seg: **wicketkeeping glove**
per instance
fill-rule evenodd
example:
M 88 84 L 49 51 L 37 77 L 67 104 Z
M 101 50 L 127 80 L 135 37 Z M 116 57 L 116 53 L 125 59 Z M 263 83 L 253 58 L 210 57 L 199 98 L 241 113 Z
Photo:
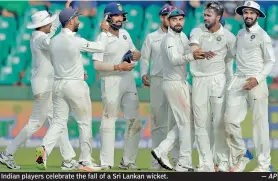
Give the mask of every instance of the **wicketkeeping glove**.
M 127 61 L 125 62 L 131 63 L 132 59 L 132 52 L 130 50 L 123 56 L 122 61 Z

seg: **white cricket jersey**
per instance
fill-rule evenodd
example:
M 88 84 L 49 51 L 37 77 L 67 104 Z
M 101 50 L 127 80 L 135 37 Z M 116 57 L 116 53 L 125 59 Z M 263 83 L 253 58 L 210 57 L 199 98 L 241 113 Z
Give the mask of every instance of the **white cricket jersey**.
M 51 30 L 52 31 L 48 34 L 45 33 L 40 31 L 34 31 L 32 32 L 32 36 L 30 40 L 30 45 L 32 56 L 32 68 L 31 85 L 34 96 L 35 95 L 46 92 L 51 91 L 52 91 L 54 75 L 54 71 L 52 66 L 50 60 L 49 50 L 50 38 L 54 36 L 56 31 L 60 25 L 59 18 L 55 18 L 57 19 L 52 23 Z
M 161 49 L 160 47 L 162 39 L 165 37 L 166 33 L 160 27 L 158 30 L 152 33 L 148 34 L 145 40 L 141 51 L 140 70 L 141 77 L 147 74 L 149 69 L 149 62 L 151 59 L 151 66 L 150 75 L 153 76 L 163 76 L 162 70 L 161 59 Z
M 185 81 L 187 73 L 186 68 L 186 62 L 188 61 L 192 61 L 194 60 L 193 55 L 190 50 L 189 44 L 189 40 L 183 32 L 179 33 L 174 32 L 169 26 L 167 34 L 162 41 L 161 46 L 162 65 L 163 69 L 163 79 L 165 80 L 178 81 Z
M 120 28 L 119 33 L 119 37 L 116 36 L 108 32 L 105 35 L 106 40 L 104 45 L 105 49 L 103 53 L 94 53 L 93 56 L 93 60 L 99 61 L 115 65 L 118 64 L 122 63 L 122 59 L 125 54 L 130 50 L 133 52 L 136 49 L 129 34 L 126 30 Z M 127 71 L 118 72 L 120 71 L 118 71 L 104 72 L 100 71 L 101 76 L 121 75 L 131 73 Z M 100 36 L 98 36 L 97 40 L 100 40 Z
M 70 30 L 66 28 L 63 28 L 60 34 L 53 38 L 50 43 L 50 55 L 52 64 L 54 68 L 54 79 L 82 80 L 84 80 L 84 74 L 83 61 L 82 57 L 81 52 L 88 52 L 92 53 L 97 52 L 103 52 L 104 48 L 105 40 L 107 39 L 103 38 L 106 34 L 101 32 L 99 42 L 91 42 L 79 37 L 75 36 L 75 33 Z
M 200 48 L 201 48 L 203 52 L 211 51 L 217 54 L 212 59 L 206 60 L 197 60 L 190 63 L 190 70 L 193 76 L 210 76 L 225 73 L 226 67 L 226 62 L 230 61 L 235 55 L 234 46 L 235 48 L 236 37 L 229 31 L 225 28 L 221 26 L 219 30 L 213 33 L 208 30 L 205 26 L 201 26 L 192 30 L 190 34 L 190 44 L 198 44 Z
M 272 70 L 275 61 L 275 57 L 272 45 L 271 39 L 267 33 L 256 23 L 248 30 L 244 28 L 239 31 L 237 37 L 237 45 L 236 49 L 237 53 L 236 56 L 237 62 L 237 66 L 236 75 L 242 75 L 253 76 L 257 79 L 258 83 L 266 79 L 268 75 Z

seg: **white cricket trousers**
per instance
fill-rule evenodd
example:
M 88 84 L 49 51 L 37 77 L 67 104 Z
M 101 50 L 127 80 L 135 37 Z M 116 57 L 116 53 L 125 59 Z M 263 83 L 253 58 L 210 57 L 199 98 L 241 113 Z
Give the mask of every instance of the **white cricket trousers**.
M 167 135 L 166 139 L 161 142 L 157 149 L 162 153 L 166 153 L 167 154 L 176 146 L 178 141 L 179 147 L 179 154 L 178 161 L 181 165 L 186 166 L 192 166 L 192 156 L 193 142 L 192 138 L 193 134 L 193 125 L 191 104 L 189 86 L 185 82 L 179 81 L 172 81 L 164 80 L 162 85 L 162 89 L 167 99 L 169 105 L 168 114 L 171 118 L 171 114 L 174 119 L 176 124 L 172 127 L 172 123 L 170 118 L 169 128 L 172 128 Z
M 245 119 L 249 106 L 252 112 L 252 116 L 253 124 L 249 126 L 253 126 L 253 139 L 258 160 L 258 165 L 263 168 L 268 168 L 271 163 L 270 150 L 269 124 L 268 119 L 268 89 L 266 81 L 261 82 L 257 86 L 250 90 L 242 90 L 243 86 L 247 83 L 247 79 L 251 76 L 234 76 L 232 81 L 228 88 L 227 97 L 227 101 L 225 115 L 225 126 L 227 134 L 227 142 L 230 148 L 232 159 L 234 161 L 241 155 L 246 153 L 246 149 L 244 141 L 242 138 L 241 122 Z
M 115 135 L 115 123 L 118 117 L 120 110 L 122 110 L 124 117 L 127 121 L 126 124 L 124 140 L 125 144 L 124 145 L 123 157 L 122 157 L 124 164 L 136 163 L 140 136 L 142 126 L 139 117 L 139 104 L 138 95 L 133 75 L 129 71 L 125 74 L 116 76 L 114 75 L 101 78 L 101 86 L 102 96 L 103 112 L 100 129 L 101 133 L 101 142 L 100 157 L 101 165 L 114 166 L 114 157 Z
M 214 140 L 214 149 L 215 159 L 218 163 L 222 161 L 229 161 L 229 149 L 226 140 L 225 127 L 224 120 L 225 98 L 225 93 L 226 79 L 225 74 L 219 74 L 214 76 L 202 77 L 193 77 L 192 96 L 193 113 L 194 117 L 195 134 L 195 138 L 199 155 L 199 161 L 201 164 L 209 166 L 210 168 L 214 168 L 213 156 L 212 154 L 211 145 L 210 140 Z M 207 127 L 209 127 L 207 121 L 211 121 L 211 113 L 212 111 L 213 127 L 213 139 L 209 139 Z M 209 111 L 211 107 L 211 112 Z
M 152 149 L 154 149 L 159 146 L 160 143 L 165 139 L 168 132 L 168 103 L 166 98 L 162 90 L 162 85 L 163 77 L 159 76 L 153 76 L 151 77 L 150 86 L 150 105 L 151 125 L 152 145 Z M 152 157 L 151 161 L 152 165 L 151 167 L 154 168 L 158 164 L 156 160 Z
M 42 144 L 45 148 L 48 155 L 50 154 L 56 143 L 58 139 L 61 135 L 67 126 L 68 121 L 68 117 L 70 110 L 73 112 L 77 121 L 79 130 L 80 138 L 80 143 L 81 151 L 79 159 L 80 163 L 82 161 L 89 163 L 91 163 L 92 142 L 92 112 L 90 96 L 89 88 L 87 84 L 84 80 L 54 80 L 53 98 L 53 102 L 54 116 L 53 122 L 43 140 Z
M 17 150 L 19 148 L 29 139 L 31 138 L 33 134 L 39 130 L 44 124 L 46 119 L 48 120 L 50 125 L 54 124 L 53 123 L 53 115 L 52 92 L 47 92 L 36 95 L 33 104 L 32 113 L 27 124 L 25 126 L 19 133 L 11 143 L 7 146 L 6 151 L 7 152 L 13 155 Z M 76 156 L 74 151 L 69 141 L 68 132 L 67 126 L 66 126 L 58 141 L 60 149 L 61 154 L 63 158 L 63 160 L 70 160 L 74 157 Z

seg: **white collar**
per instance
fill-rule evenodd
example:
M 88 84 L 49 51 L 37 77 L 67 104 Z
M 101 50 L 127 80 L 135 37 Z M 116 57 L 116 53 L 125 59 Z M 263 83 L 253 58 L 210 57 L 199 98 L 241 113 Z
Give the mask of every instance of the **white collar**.
M 168 34 L 172 35 L 173 36 L 180 36 L 181 33 L 178 33 L 174 31 L 170 28 L 170 25 L 168 28 Z
M 215 32 L 211 33 L 213 32 L 210 32 L 204 25 L 204 31 L 217 35 L 224 35 L 224 29 L 222 25 L 220 23 L 220 28 Z
M 260 27 L 257 21 L 256 24 L 255 23 L 252 27 L 248 28 L 246 28 L 244 29 L 248 32 L 257 32 L 255 31 L 259 30 Z
M 41 34 L 46 35 L 46 33 L 41 31 L 33 31 L 32 34 L 34 36 L 38 34 Z
M 157 30 L 157 32 L 163 34 L 168 32 L 164 32 L 161 27 L 162 26 L 161 24 Z
M 62 28 L 61 32 L 68 35 L 73 35 L 73 36 L 77 33 L 75 32 L 74 32 L 67 28 Z

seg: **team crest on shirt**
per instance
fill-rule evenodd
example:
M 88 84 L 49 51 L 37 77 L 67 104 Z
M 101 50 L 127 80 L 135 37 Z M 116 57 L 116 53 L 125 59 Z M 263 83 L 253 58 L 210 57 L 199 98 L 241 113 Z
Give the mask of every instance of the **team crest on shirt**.
M 252 35 L 251 38 L 252 41 L 255 37 L 255 35 Z
M 124 34 L 123 37 L 126 41 L 127 37 L 126 34 L 125 36 Z
M 221 41 L 221 37 L 219 35 L 217 38 L 217 41 Z

